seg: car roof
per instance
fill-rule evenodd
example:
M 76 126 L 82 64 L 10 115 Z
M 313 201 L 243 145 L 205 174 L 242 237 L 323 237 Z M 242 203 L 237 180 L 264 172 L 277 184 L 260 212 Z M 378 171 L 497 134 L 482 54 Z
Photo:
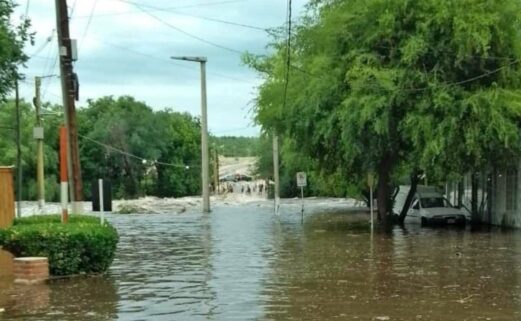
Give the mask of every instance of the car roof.
M 427 192 L 429 193 L 418 193 L 421 199 L 422 198 L 443 198 L 444 196 L 442 194 L 438 193 Z

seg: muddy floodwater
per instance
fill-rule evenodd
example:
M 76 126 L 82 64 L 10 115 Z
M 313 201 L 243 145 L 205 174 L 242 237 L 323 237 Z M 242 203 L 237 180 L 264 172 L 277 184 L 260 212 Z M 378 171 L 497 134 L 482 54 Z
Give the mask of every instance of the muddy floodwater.
M 107 276 L 62 279 L 31 287 L 12 284 L 10 278 L 0 275 L 0 310 L 1 320 L 302 320 L 521 320 L 521 233 L 501 230 L 475 231 L 447 228 L 430 229 L 413 226 L 373 235 L 352 225 L 353 221 L 367 220 L 366 214 L 338 211 L 307 210 L 302 224 L 298 205 L 283 207 L 280 217 L 274 216 L 268 202 L 233 206 L 219 205 L 208 215 L 189 210 L 183 214 L 125 215 L 109 215 L 109 220 L 119 229 L 120 241 L 116 258 Z

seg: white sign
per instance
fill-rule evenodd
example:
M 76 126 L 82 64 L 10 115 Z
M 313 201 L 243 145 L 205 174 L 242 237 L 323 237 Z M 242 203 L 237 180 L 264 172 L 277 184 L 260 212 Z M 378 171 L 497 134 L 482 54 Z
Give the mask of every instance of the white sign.
M 34 139 L 44 139 L 44 128 L 42 127 L 34 127 L 33 130 L 33 135 Z
M 296 176 L 297 178 L 297 186 L 299 187 L 303 187 L 307 186 L 307 177 L 305 172 L 298 172 Z

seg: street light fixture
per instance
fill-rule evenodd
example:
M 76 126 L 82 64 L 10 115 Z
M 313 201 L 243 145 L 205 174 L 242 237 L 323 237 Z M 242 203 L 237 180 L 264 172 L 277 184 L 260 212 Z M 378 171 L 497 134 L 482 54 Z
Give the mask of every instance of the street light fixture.
M 206 81 L 206 66 L 207 58 L 203 56 L 172 56 L 170 59 L 194 62 L 200 63 L 201 81 L 201 129 L 202 175 L 202 186 L 203 208 L 203 212 L 207 213 L 210 212 L 209 185 L 209 159 L 208 140 L 207 117 L 207 104 Z

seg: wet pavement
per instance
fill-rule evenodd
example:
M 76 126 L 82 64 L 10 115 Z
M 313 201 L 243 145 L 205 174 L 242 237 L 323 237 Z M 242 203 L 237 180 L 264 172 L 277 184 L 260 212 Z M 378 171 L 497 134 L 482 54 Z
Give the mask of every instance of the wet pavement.
M 405 229 L 397 228 L 390 233 L 369 233 L 352 222 L 367 221 L 367 213 L 335 211 L 325 213 L 316 209 L 308 209 L 302 225 L 299 204 L 283 207 L 279 217 L 273 215 L 268 202 L 215 207 L 210 215 L 206 215 L 190 210 L 182 214 L 126 215 L 109 215 L 109 219 L 117 228 L 121 236 L 116 258 L 107 276 L 88 277 L 56 280 L 37 286 L 18 286 L 0 273 L 0 308 L 5 308 L 0 320 L 521 320 L 521 232 L 495 230 L 475 232 L 453 228 L 427 229 L 412 225 Z

